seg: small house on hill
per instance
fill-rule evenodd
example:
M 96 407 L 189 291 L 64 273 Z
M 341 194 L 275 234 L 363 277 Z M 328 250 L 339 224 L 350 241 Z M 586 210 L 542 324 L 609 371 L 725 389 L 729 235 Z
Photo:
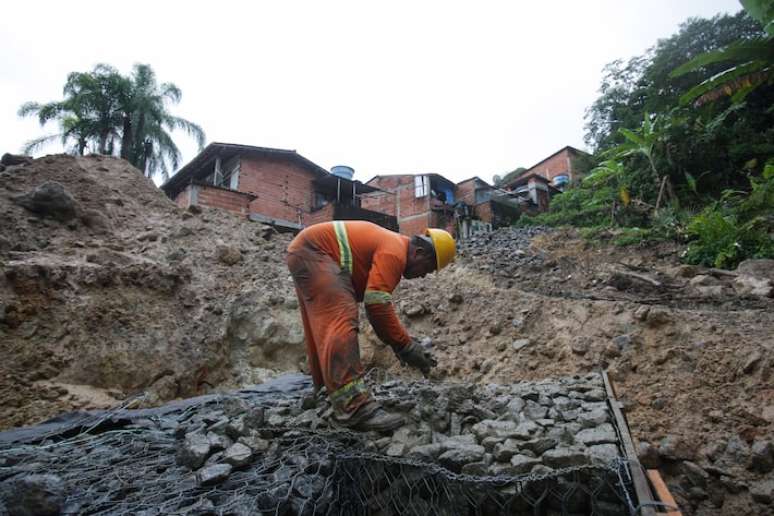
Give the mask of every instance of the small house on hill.
M 371 195 L 363 199 L 363 206 L 369 209 L 390 214 L 396 217 L 400 233 L 407 235 L 422 234 L 426 228 L 439 228 L 454 232 L 455 183 L 438 174 L 399 174 L 397 175 L 378 175 L 367 181 L 366 185 L 379 189 L 382 193 Z
M 293 150 L 224 143 L 212 143 L 161 186 L 162 190 L 181 207 L 198 205 L 221 208 L 256 221 L 271 224 L 279 228 L 297 230 L 314 223 L 333 220 L 367 220 L 397 231 L 397 221 L 393 215 L 363 208 L 362 200 L 365 196 L 380 193 L 379 189 L 352 179 L 352 168 L 335 166 L 333 174 Z

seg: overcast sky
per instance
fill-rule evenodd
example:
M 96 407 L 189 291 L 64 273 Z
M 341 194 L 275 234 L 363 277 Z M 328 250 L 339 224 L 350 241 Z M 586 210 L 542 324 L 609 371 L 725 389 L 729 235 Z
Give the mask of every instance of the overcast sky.
M 177 2 L 160 0 L 117 2 L 12 0 L 4 3 L 0 24 L 0 150 L 18 152 L 25 141 L 44 133 L 34 119 L 20 120 L 15 114 L 22 102 L 58 100 L 68 72 L 90 70 L 96 63 L 108 63 L 127 73 L 135 62 L 150 63 L 161 81 L 175 82 L 183 91 L 183 100 L 171 111 L 201 125 L 211 141 L 293 149 L 326 168 L 343 163 L 356 169 L 356 178 L 366 180 L 376 174 L 433 172 L 458 181 L 477 174 L 487 180 L 520 166 L 528 167 L 567 144 L 583 149 L 583 112 L 596 98 L 603 65 L 615 59 L 641 54 L 658 39 L 672 35 L 686 18 L 740 10 L 739 0 L 595 0 L 487 2 L 370 1 Z M 197 148 L 181 134 L 177 139 L 187 161 L 194 157 Z M 45 153 L 61 152 L 61 146 L 50 146 Z

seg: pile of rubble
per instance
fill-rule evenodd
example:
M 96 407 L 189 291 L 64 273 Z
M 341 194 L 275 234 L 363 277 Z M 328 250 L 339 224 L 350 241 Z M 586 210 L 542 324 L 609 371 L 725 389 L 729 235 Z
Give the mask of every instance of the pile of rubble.
M 391 435 L 357 434 L 331 426 L 329 403 L 312 395 L 306 377 L 291 374 L 232 395 L 201 397 L 154 409 L 106 413 L 99 420 L 85 419 L 0 434 L 0 494 L 11 513 L 39 503 L 55 504 L 63 513 L 92 512 L 154 514 L 253 513 L 315 514 L 333 510 L 349 513 L 399 514 L 409 510 L 434 509 L 459 513 L 459 506 L 501 506 L 497 513 L 538 507 L 586 513 L 593 506 L 597 514 L 626 514 L 631 508 L 631 493 L 626 489 L 628 473 L 620 455 L 617 434 L 609 414 L 601 376 L 594 374 L 549 381 L 480 387 L 464 384 L 405 383 L 392 380 L 372 385 L 375 396 L 391 410 L 403 413 L 408 423 Z
M 493 232 L 477 235 L 460 242 L 459 251 L 461 261 L 479 271 L 491 274 L 494 278 L 504 278 L 504 286 L 511 287 L 525 278 L 530 271 L 541 270 L 546 266 L 550 267 L 556 264 L 550 263 L 546 265 L 546 256 L 539 252 L 529 252 L 531 238 L 549 232 L 549 228 L 541 227 L 526 227 L 524 228 L 502 228 Z

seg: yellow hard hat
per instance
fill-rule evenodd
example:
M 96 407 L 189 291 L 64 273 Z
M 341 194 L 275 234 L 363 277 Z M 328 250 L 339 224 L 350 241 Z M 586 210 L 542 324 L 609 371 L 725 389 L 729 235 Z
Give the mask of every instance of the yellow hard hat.
M 431 228 L 426 229 L 426 235 L 430 238 L 433 244 L 436 256 L 437 264 L 437 270 L 440 270 L 454 260 L 456 253 L 456 248 L 455 241 L 449 232 L 441 229 Z

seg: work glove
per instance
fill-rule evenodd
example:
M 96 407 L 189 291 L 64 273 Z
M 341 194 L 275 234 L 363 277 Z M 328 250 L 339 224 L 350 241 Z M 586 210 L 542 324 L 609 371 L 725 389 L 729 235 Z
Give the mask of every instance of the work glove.
M 425 339 L 421 342 L 413 337 L 411 342 L 403 348 L 395 352 L 401 363 L 408 365 L 421 371 L 424 376 L 427 376 L 432 368 L 437 366 L 437 362 L 429 349 L 431 345 L 430 339 Z

